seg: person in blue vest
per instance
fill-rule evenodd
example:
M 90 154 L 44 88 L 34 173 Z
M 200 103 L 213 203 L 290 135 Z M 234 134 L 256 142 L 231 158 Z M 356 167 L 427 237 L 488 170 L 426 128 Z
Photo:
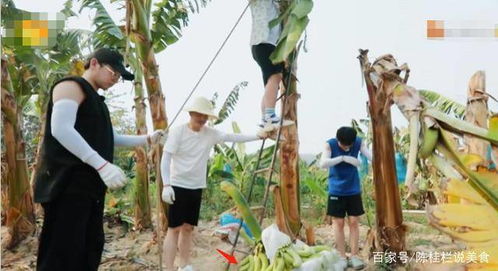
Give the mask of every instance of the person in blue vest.
M 119 79 L 134 80 L 134 75 L 127 71 L 123 64 L 123 56 L 118 52 L 104 47 L 95 51 L 88 57 L 83 75 L 67 77 L 55 83 L 50 92 L 46 118 L 45 134 L 43 140 L 41 162 L 35 179 L 34 200 L 42 205 L 44 212 L 44 219 L 39 244 L 36 271 L 97 271 L 100 263 L 105 241 L 103 227 L 104 200 L 107 188 L 116 189 L 126 185 L 127 178 L 123 170 L 113 163 L 114 146 L 134 146 L 159 143 L 163 131 L 156 131 L 148 135 L 120 135 L 113 129 L 108 108 L 104 101 L 104 97 L 98 94 L 99 89 L 107 90 L 117 83 Z
M 358 168 L 361 163 L 358 158 L 360 151 L 369 161 L 373 160 L 371 154 L 353 128 L 349 127 L 342 127 L 337 130 L 336 137 L 327 141 L 320 162 L 320 167 L 329 169 L 328 188 L 328 203 L 327 214 L 332 217 L 334 232 L 336 243 L 336 247 L 341 256 L 340 263 L 344 269 L 350 266 L 356 269 L 362 269 L 365 265 L 358 255 L 359 235 L 359 218 L 364 212 L 361 195 L 361 189 Z M 351 256 L 348 262 L 345 252 L 345 246 L 344 223 L 347 214 L 350 233 L 350 238 Z

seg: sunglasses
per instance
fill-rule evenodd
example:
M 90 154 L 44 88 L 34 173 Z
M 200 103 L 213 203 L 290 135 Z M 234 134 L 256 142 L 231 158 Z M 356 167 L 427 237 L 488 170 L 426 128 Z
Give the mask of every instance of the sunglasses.
M 111 67 L 107 65 L 103 65 L 103 67 L 109 71 L 114 78 L 118 78 L 122 76 L 121 75 L 119 72 L 114 71 Z

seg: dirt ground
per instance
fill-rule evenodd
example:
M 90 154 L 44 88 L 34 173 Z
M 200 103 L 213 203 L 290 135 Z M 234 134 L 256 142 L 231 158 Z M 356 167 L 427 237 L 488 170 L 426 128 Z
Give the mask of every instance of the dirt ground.
M 154 240 L 154 235 L 152 231 L 139 232 L 126 232 L 119 226 L 109 228 L 106 222 L 105 230 L 106 236 L 106 244 L 99 270 L 114 271 L 158 270 L 158 246 Z M 228 252 L 232 246 L 213 235 L 213 231 L 218 227 L 217 220 L 211 221 L 201 221 L 195 232 L 192 258 L 194 269 L 201 271 L 208 271 L 225 270 L 225 259 L 219 255 L 216 249 L 220 249 Z M 414 217 L 413 219 L 406 219 L 405 223 L 409 229 L 407 237 L 407 247 L 412 251 L 423 251 L 427 252 L 436 251 L 451 251 L 463 248 L 461 244 L 455 243 L 449 238 L 430 227 L 423 218 Z M 10 271 L 35 270 L 37 244 L 37 233 L 21 243 L 14 251 L 2 250 L 1 270 Z M 327 224 L 315 225 L 315 234 L 318 243 L 332 246 L 334 242 L 332 226 Z M 423 265 L 414 263 L 404 267 L 397 268 L 397 270 L 461 270 L 460 268 L 434 265 Z M 369 264 L 365 270 L 389 270 L 373 263 L 373 261 L 368 259 L 368 252 L 362 251 L 363 260 Z M 360 230 L 360 249 L 364 247 L 366 242 L 368 227 L 362 223 Z M 243 245 L 238 245 L 239 249 L 245 251 L 249 249 Z M 236 253 L 237 258 L 242 259 L 243 253 Z M 7 230 L 2 227 L 2 238 Z M 235 265 L 229 270 L 238 270 Z M 346 241 L 348 238 L 348 231 L 346 227 Z

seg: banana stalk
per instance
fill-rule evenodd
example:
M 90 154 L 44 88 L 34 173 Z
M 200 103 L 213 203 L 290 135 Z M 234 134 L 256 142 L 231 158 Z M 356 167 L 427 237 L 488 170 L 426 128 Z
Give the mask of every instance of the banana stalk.
M 410 146 L 408 160 L 407 164 L 406 183 L 408 190 L 409 194 L 413 194 L 417 192 L 418 188 L 414 184 L 415 173 L 417 154 L 418 146 L 419 128 L 420 112 L 412 112 L 409 122 L 410 140 Z
M 437 154 L 433 154 L 428 158 L 432 165 L 434 166 L 444 175 L 448 178 L 462 180 L 464 179 L 462 175 L 458 172 L 448 160 L 444 159 L 438 155 Z
M 445 129 L 454 133 L 461 134 L 469 134 L 474 136 L 488 141 L 493 145 L 498 146 L 498 133 L 493 133 L 490 126 L 490 130 L 485 129 L 474 125 L 462 120 L 457 119 L 449 116 L 441 112 L 434 108 L 426 108 L 423 113 L 426 116 L 431 117 L 438 121 Z M 491 120 L 493 120 L 494 116 Z

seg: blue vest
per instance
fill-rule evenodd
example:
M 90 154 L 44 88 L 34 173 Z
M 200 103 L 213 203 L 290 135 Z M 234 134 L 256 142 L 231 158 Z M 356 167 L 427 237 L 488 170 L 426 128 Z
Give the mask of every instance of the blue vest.
M 359 194 L 361 193 L 359 176 L 357 167 L 345 162 L 342 162 L 329 168 L 328 189 L 329 195 L 346 196 Z M 361 147 L 361 138 L 357 137 L 349 151 L 345 151 L 339 147 L 338 140 L 334 138 L 327 141 L 331 150 L 331 158 L 333 158 L 344 155 L 351 156 L 357 158 Z

